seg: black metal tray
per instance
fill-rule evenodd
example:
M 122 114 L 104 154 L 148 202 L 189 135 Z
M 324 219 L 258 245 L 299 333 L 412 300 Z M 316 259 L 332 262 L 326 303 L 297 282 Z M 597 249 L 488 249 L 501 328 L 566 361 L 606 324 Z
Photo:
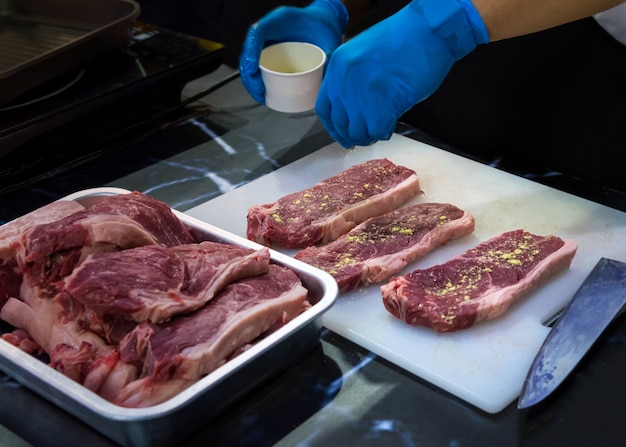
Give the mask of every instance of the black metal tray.
M 55 77 L 84 66 L 86 62 L 106 52 L 123 46 L 131 38 L 134 21 L 140 13 L 140 6 L 132 0 L 0 0 L 0 104 L 6 103 L 11 99 Z

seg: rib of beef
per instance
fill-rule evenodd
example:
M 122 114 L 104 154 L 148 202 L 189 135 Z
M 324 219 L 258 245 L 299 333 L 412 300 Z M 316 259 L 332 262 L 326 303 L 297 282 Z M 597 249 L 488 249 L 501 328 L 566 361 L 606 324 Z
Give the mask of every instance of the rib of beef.
M 249 208 L 247 216 L 247 238 L 268 246 L 276 245 L 288 248 L 302 248 L 327 242 L 335 239 L 370 217 L 386 213 L 396 208 L 410 198 L 421 192 L 417 175 L 413 170 L 397 165 L 386 159 L 375 159 L 352 167 L 305 190 L 284 196 L 272 204 L 256 205 Z
M 142 378 L 128 384 L 115 400 L 118 405 L 136 407 L 156 404 L 165 400 L 223 364 L 231 353 L 251 342 L 276 325 L 289 321 L 308 308 L 307 293 L 298 276 L 290 269 L 272 264 L 267 273 L 256 277 L 244 279 L 231 284 L 205 306 L 191 315 L 178 317 L 167 323 L 156 325 L 148 323 L 139 324 L 119 345 L 122 361 L 137 365 L 142 371 Z
M 326 271 L 336 279 L 340 292 L 347 292 L 360 286 L 383 281 L 399 271 L 411 262 L 453 239 L 469 234 L 474 230 L 474 217 L 451 204 L 425 203 L 398 209 L 384 215 L 368 219 L 335 241 L 321 247 L 309 247 L 295 254 L 295 258 Z
M 569 267 L 578 246 L 573 241 L 565 241 L 555 236 L 538 236 L 522 230 L 515 230 L 493 238 L 483 243 L 446 263 L 422 270 L 417 270 L 401 277 L 395 277 L 381 287 L 384 306 L 392 315 L 412 325 L 429 327 L 439 332 L 449 332 L 467 328 L 481 321 L 492 319 L 501 315 L 515 302 L 525 296 L 558 271 Z
M 156 324 L 168 320 L 174 315 L 194 311 L 206 304 L 220 290 L 232 281 L 267 272 L 270 260 L 269 250 L 265 247 L 257 250 L 216 242 L 205 241 L 199 244 L 187 244 L 173 247 L 143 246 L 117 252 L 92 254 L 79 264 L 63 281 L 62 296 L 65 302 L 75 300 L 101 316 L 118 316 L 138 322 L 150 321 Z

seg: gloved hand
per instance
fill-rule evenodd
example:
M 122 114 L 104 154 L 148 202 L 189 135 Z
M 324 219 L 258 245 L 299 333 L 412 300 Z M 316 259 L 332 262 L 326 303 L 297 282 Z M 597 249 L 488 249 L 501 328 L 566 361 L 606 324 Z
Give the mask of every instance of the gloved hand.
M 240 58 L 240 73 L 242 81 L 250 95 L 259 103 L 265 104 L 265 87 L 262 80 L 259 67 L 259 61 L 261 52 L 264 47 L 276 43 L 290 41 L 295 41 L 311 43 L 320 47 L 326 54 L 328 60 L 333 52 L 342 42 L 342 34 L 348 22 L 348 13 L 346 7 L 338 0 L 316 0 L 304 8 L 284 6 L 272 11 L 251 27 L 248 31 Z
M 399 117 L 414 105 L 431 95 L 441 84 L 455 62 L 473 50 L 477 45 L 488 42 L 488 34 L 483 22 L 470 0 L 413 0 L 410 4 L 391 16 L 358 35 L 338 48 L 331 57 L 317 99 L 316 110 L 322 122 L 332 137 L 346 148 L 358 145 L 367 145 L 373 142 L 390 138 Z

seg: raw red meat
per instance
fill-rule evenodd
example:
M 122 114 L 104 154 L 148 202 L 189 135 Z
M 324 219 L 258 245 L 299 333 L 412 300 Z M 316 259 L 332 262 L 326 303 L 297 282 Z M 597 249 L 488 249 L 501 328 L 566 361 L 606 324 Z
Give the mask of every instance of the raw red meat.
M 105 349 L 106 344 L 102 339 L 91 332 L 87 331 L 74 321 L 68 319 L 63 307 L 54 299 L 31 297 L 24 300 L 10 298 L 0 312 L 2 319 L 16 328 L 20 328 L 26 330 L 37 344 L 45 351 L 51 353 L 59 345 L 63 344 L 77 348 L 85 341 L 92 345 Z
M 452 205 L 435 203 L 424 203 L 395 210 L 384 215 L 368 219 L 337 240 L 321 247 L 309 247 L 295 254 L 295 258 L 326 271 L 334 277 L 338 284 L 340 292 L 347 292 L 360 286 L 383 281 L 403 268 L 409 263 L 428 253 L 438 246 L 468 234 L 474 230 L 474 217 Z
M 126 370 L 134 371 L 134 375 L 130 374 L 126 377 L 128 381 L 136 376 L 136 368 L 131 365 L 118 365 L 115 347 L 108 344 L 94 333 L 84 328 L 76 321 L 69 319 L 61 305 L 55 299 L 30 297 L 26 301 L 10 298 L 0 312 L 0 317 L 16 328 L 12 335 L 6 334 L 2 337 L 10 342 L 20 337 L 21 330 L 25 330 L 37 346 L 50 355 L 50 365 L 95 392 L 104 387 L 112 388 L 111 380 L 116 379 L 116 392 L 128 383 L 119 381 L 119 371 Z M 33 344 L 21 345 L 20 348 L 33 348 Z M 109 377 L 115 370 L 117 375 Z
M 555 236 L 538 236 L 522 230 L 514 230 L 489 240 L 446 263 L 422 270 L 417 270 L 402 277 L 395 277 L 381 287 L 384 306 L 393 315 L 411 325 L 429 327 L 439 332 L 449 332 L 467 328 L 481 321 L 492 319 L 501 315 L 515 302 L 525 296 L 558 271 L 569 267 L 578 246 L 573 241 L 565 241 Z
M 77 266 L 72 273 L 65 278 L 62 294 L 65 302 L 70 297 L 101 316 L 117 316 L 138 322 L 150 321 L 156 323 L 166 321 L 176 314 L 191 312 L 203 306 L 220 290 L 232 281 L 265 273 L 269 267 L 270 255 L 267 247 L 257 250 L 221 243 L 205 241 L 199 244 L 187 244 L 173 247 L 151 246 L 138 247 L 117 252 L 92 254 Z
M 252 206 L 247 213 L 247 238 L 268 246 L 276 245 L 288 248 L 302 248 L 327 242 L 337 238 L 368 218 L 389 212 L 421 192 L 417 175 L 413 170 L 397 165 L 386 159 L 376 159 L 352 167 L 305 190 L 284 196 L 274 203 L 270 204 Z
M 74 201 L 56 201 L 39 208 L 8 223 L 0 227 L 0 259 L 4 259 L 14 256 L 14 244 L 19 241 L 23 233 L 35 226 L 56 221 L 66 217 L 84 209 L 84 206 Z
M 22 294 L 55 296 L 58 291 L 54 286 L 55 282 L 67 275 L 73 270 L 74 266 L 91 253 L 116 251 L 122 249 L 152 244 L 170 246 L 196 242 L 189 228 L 182 223 L 165 203 L 143 194 L 135 192 L 127 194 L 105 196 L 87 208 L 72 214 L 62 219 L 34 226 L 22 233 L 20 243 L 16 247 L 16 257 L 23 276 Z
M 16 329 L 11 332 L 4 333 L 0 337 L 1 338 L 16 347 L 27 353 L 32 354 L 43 354 L 43 349 L 35 342 L 27 331 L 22 329 Z
M 141 407 L 161 402 L 222 365 L 233 351 L 251 342 L 275 326 L 289 321 L 308 308 L 307 293 L 298 276 L 290 269 L 273 264 L 266 274 L 232 283 L 203 308 L 188 316 L 182 316 L 160 325 L 145 323 L 138 325 L 120 344 L 121 360 L 138 365 L 143 372 L 142 378 L 129 384 L 114 401 L 121 406 Z
M 15 297 L 19 296 L 22 279 L 22 275 L 15 259 L 12 259 L 4 261 L 0 260 L 0 309 L 10 297 Z
M 73 201 L 56 201 L 37 209 L 6 224 L 0 227 L 0 307 L 4 304 L 9 297 L 15 297 L 19 296 L 22 279 L 22 275 L 18 266 L 16 258 L 16 249 L 19 248 L 21 239 L 23 234 L 35 226 L 55 221 L 66 217 L 84 209 L 84 207 L 78 203 Z
M 33 227 L 23 238 L 24 262 L 32 262 L 43 257 L 47 257 L 56 252 L 101 244 L 109 244 L 119 248 L 127 248 L 155 244 L 169 246 L 196 242 L 189 228 L 182 223 L 165 203 L 144 194 L 135 193 L 106 196 L 84 210 L 62 219 Z

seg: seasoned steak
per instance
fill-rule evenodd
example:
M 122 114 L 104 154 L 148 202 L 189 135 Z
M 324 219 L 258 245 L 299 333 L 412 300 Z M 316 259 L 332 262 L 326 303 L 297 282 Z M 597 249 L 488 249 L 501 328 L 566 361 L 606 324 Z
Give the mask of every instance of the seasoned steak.
M 474 217 L 451 204 L 425 203 L 398 209 L 384 215 L 368 219 L 335 241 L 321 247 L 309 247 L 297 253 L 295 258 L 326 271 L 336 279 L 340 292 L 346 292 L 363 285 L 384 281 L 411 262 L 453 239 L 469 234 L 474 230 Z
M 303 248 L 328 242 L 337 238 L 368 218 L 386 213 L 396 208 L 406 201 L 421 192 L 417 175 L 413 170 L 397 165 L 386 159 L 375 159 L 352 167 L 305 190 L 284 196 L 274 203 L 249 207 L 247 218 L 247 238 L 268 246 L 276 245 L 288 248 Z
M 449 332 L 467 328 L 478 322 L 495 318 L 501 315 L 515 302 L 525 296 L 558 271 L 569 267 L 578 246 L 573 241 L 565 241 L 555 236 L 538 236 L 522 230 L 515 230 L 493 238 L 483 243 L 446 263 L 426 269 L 414 271 L 402 277 L 395 277 L 381 287 L 383 304 L 391 314 L 411 325 L 429 327 L 439 332 Z

